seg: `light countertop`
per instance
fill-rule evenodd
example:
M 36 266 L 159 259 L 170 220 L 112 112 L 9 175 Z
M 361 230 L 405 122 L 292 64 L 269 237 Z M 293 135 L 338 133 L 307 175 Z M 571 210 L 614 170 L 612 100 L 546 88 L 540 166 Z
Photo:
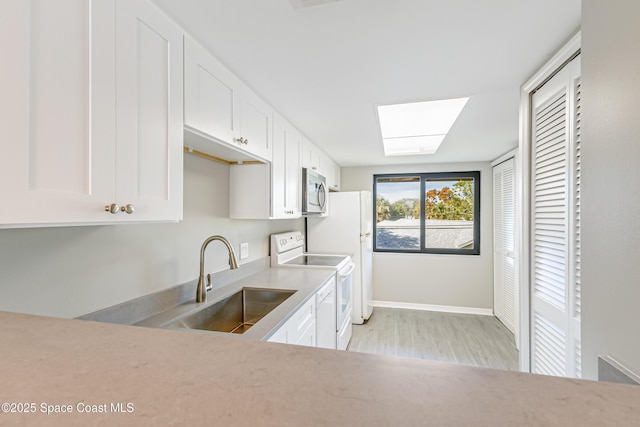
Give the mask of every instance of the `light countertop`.
M 193 302 L 185 303 L 139 322 L 135 325 L 158 328 L 163 327 L 176 320 L 200 310 L 239 291 L 243 288 L 257 288 L 287 290 L 294 290 L 293 294 L 244 333 L 235 337 L 257 340 L 268 339 L 295 311 L 299 307 L 312 296 L 331 278 L 335 275 L 335 271 L 326 269 L 278 268 L 269 268 L 208 292 L 206 303 L 196 303 L 194 294 Z M 221 332 L 191 330 L 190 332 L 206 334 L 227 335 Z
M 0 401 L 11 403 L 34 403 L 35 413 L 0 413 L 0 425 L 103 425 L 344 426 L 605 426 L 630 426 L 640 424 L 640 387 L 555 378 L 424 361 L 318 349 L 210 335 L 0 312 L 0 379 Z M 41 412 L 48 405 L 70 405 L 71 413 L 47 414 Z M 123 410 L 130 413 L 112 413 L 111 403 Z M 107 411 L 103 413 L 78 412 L 87 408 Z

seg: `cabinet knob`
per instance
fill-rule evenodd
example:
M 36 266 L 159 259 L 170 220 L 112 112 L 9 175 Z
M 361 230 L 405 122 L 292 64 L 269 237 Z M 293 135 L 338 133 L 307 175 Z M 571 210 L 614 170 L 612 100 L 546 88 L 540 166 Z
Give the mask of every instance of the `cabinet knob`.
M 249 141 L 247 141 L 249 140 L 243 137 L 239 137 L 241 138 L 236 138 L 236 141 L 241 144 L 246 145 L 247 145 Z
M 116 214 L 120 211 L 120 207 L 117 204 L 113 203 L 113 204 L 105 206 L 105 210 L 106 212 L 110 212 L 112 214 Z
M 127 212 L 125 213 L 130 214 L 134 213 L 135 209 L 134 205 L 128 204 L 125 206 L 123 206 L 119 209 L 123 212 Z

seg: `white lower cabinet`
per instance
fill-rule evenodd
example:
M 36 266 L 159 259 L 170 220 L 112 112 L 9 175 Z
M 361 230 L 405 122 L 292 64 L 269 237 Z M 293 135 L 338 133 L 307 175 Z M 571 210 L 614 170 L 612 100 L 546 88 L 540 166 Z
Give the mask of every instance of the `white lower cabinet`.
M 3 64 L 0 68 L 0 115 L 3 119 L 0 128 L 0 227 L 24 227 L 42 225 L 68 225 L 182 219 L 182 31 L 147 0 L 60 0 L 53 2 L 29 0 L 6 0 L 0 6 L 0 49 L 3 53 Z
M 310 324 L 306 328 L 300 335 L 295 343 L 297 345 L 312 347 L 317 347 L 316 321 L 315 320 Z
M 286 323 L 279 328 L 267 341 L 316 347 L 316 323 L 315 300 L 315 294 L 288 319 Z
M 316 323 L 317 347 L 332 349 L 337 349 L 337 314 L 336 279 L 334 275 L 316 294 Z
M 286 324 L 285 324 L 272 335 L 268 340 L 270 342 L 284 343 L 288 343 L 288 328 Z

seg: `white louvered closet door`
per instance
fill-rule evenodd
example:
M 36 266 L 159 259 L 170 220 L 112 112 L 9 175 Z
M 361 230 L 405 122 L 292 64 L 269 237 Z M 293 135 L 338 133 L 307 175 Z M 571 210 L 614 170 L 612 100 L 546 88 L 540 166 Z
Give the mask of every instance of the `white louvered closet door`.
M 494 221 L 494 315 L 515 335 L 517 331 L 518 314 L 516 297 L 515 260 L 515 226 L 516 220 L 515 203 L 516 199 L 515 164 L 515 159 L 511 158 L 493 167 Z
M 580 247 L 579 218 L 579 165 L 579 97 L 580 57 L 578 56 L 536 92 L 532 98 L 532 133 L 531 244 L 531 371 L 540 374 L 571 377 L 580 377 L 580 322 L 579 251 Z

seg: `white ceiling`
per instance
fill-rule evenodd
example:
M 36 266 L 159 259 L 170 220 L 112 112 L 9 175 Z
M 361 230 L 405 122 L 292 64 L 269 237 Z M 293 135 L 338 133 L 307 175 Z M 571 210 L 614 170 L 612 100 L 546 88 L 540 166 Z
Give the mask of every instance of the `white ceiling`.
M 517 146 L 518 128 L 519 88 L 580 26 L 581 0 L 341 0 L 311 7 L 295 8 L 289 0 L 154 0 L 189 33 L 342 166 L 413 163 L 481 161 L 492 160 Z M 376 105 L 471 96 L 436 155 L 385 158 L 375 110 Z

